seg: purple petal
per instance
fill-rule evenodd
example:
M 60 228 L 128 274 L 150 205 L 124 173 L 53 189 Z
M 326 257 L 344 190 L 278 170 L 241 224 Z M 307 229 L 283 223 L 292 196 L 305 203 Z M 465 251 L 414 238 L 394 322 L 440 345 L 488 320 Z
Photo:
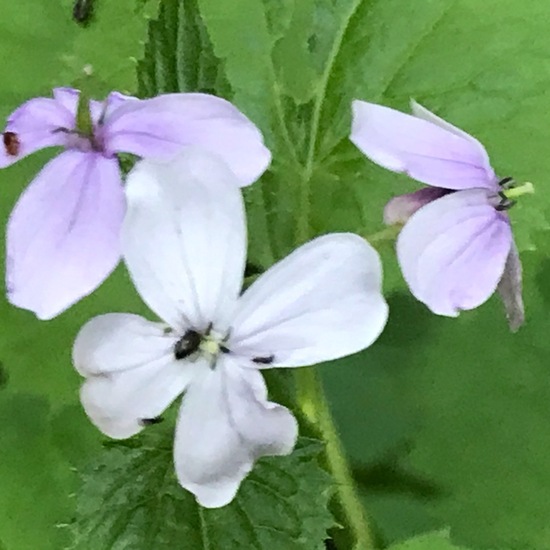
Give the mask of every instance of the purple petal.
M 384 209 L 384 221 L 385 225 L 405 224 L 414 213 L 422 207 L 431 202 L 448 194 L 453 191 L 440 188 L 424 187 L 412 193 L 399 195 L 391 199 L 386 205 Z
M 495 210 L 487 192 L 481 188 L 453 193 L 428 204 L 413 215 L 400 234 L 397 243 L 397 253 L 404 277 L 416 298 L 427 305 L 434 313 L 449 316 L 457 316 L 460 310 L 472 309 L 484 303 L 495 291 L 503 273 L 512 242 L 512 233 L 507 216 Z
M 5 131 L 15 133 L 20 143 L 18 154 L 14 155 L 9 155 L 4 146 L 0 146 L 0 167 L 5 167 L 43 148 L 54 146 L 61 146 L 65 144 L 66 134 L 59 132 L 59 128 L 73 128 L 75 121 L 74 114 L 60 102 L 54 99 L 46 98 L 34 98 L 24 103 L 9 116 Z
M 271 156 L 269 150 L 265 147 L 261 133 L 255 125 L 232 104 L 220 98 L 206 94 L 191 93 L 163 95 L 149 100 L 129 102 L 114 110 L 107 119 L 104 130 L 105 141 L 107 149 L 112 152 L 128 152 L 146 158 L 164 159 L 175 155 L 185 146 L 199 146 L 222 157 L 239 179 L 242 185 L 248 185 L 257 179 L 266 169 L 270 162 Z
M 405 173 L 411 177 L 426 184 L 448 189 L 460 190 L 472 188 L 496 189 L 497 180 L 484 148 L 476 139 L 430 121 L 403 113 L 387 107 L 356 100 L 353 104 L 353 124 L 350 139 L 366 156 L 376 163 L 392 171 Z
M 67 151 L 50 161 L 20 197 L 9 219 L 7 231 L 7 276 L 8 298 L 16 306 L 33 311 L 42 319 L 52 318 L 97 288 L 117 264 L 120 256 L 119 235 L 125 208 L 125 203 L 117 161 L 105 158 L 98 154 Z
M 105 101 L 90 100 L 90 112 L 93 124 L 98 124 L 102 116 L 107 116 L 115 109 L 128 100 L 137 100 L 135 97 L 122 94 L 118 92 L 111 92 L 107 97 Z M 80 91 L 72 88 L 54 88 L 53 93 L 55 100 L 72 113 L 73 117 L 72 127 L 74 127 L 75 123 Z

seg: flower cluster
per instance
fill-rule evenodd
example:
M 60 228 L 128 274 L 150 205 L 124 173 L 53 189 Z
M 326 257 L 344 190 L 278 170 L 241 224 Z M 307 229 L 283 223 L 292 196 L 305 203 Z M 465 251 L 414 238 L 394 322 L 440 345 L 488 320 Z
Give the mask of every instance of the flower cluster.
M 113 93 L 103 102 L 88 101 L 76 89 L 55 89 L 52 98 L 35 98 L 22 105 L 8 118 L 0 164 L 3 168 L 44 147 L 58 146 L 64 150 L 45 166 L 20 198 L 9 219 L 7 235 L 7 296 L 14 305 L 33 311 L 41 319 L 50 319 L 96 289 L 122 259 L 139 294 L 158 320 L 153 321 L 131 313 L 109 313 L 93 318 L 80 330 L 73 347 L 73 365 L 84 378 L 80 399 L 88 416 L 103 433 L 118 440 L 130 437 L 157 421 L 167 408 L 182 396 L 175 432 L 174 461 L 178 480 L 205 507 L 220 507 L 231 501 L 256 460 L 265 455 L 288 455 L 295 445 L 298 427 L 291 410 L 270 401 L 261 370 L 308 366 L 350 355 L 369 347 L 383 331 L 389 311 L 381 291 L 382 269 L 378 254 L 363 237 L 345 232 L 320 236 L 292 251 L 243 291 L 247 244 L 245 208 L 240 188 L 258 180 L 272 159 L 256 126 L 228 101 L 206 94 L 170 94 L 144 100 Z M 499 288 L 513 330 L 523 322 L 520 263 L 507 212 L 516 197 L 528 189 L 496 176 L 481 143 L 413 102 L 413 117 L 382 106 L 356 101 L 353 105 L 352 141 L 373 161 L 390 170 L 404 173 L 430 187 L 391 199 L 384 212 L 385 223 L 404 225 L 397 241 L 397 254 L 405 278 L 413 294 L 436 314 L 451 316 L 480 305 Z M 125 178 L 119 165 L 120 152 L 142 157 Z

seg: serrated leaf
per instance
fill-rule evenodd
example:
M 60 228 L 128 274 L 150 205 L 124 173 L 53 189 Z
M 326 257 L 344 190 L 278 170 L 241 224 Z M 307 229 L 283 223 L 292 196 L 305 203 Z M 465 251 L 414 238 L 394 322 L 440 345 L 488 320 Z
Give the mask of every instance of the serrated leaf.
M 204 21 L 217 57 L 225 60 L 225 71 L 233 92 L 233 101 L 267 133 L 271 133 L 270 111 L 275 77 L 271 58 L 272 48 L 272 40 L 269 30 L 265 10 L 261 0 L 234 0 L 221 8 L 218 0 L 197 0 L 200 13 Z
M 63 76 L 70 82 L 74 82 L 78 87 L 83 86 L 90 88 L 89 92 L 101 98 L 114 89 L 129 94 L 135 94 L 137 90 L 137 61 L 143 57 L 149 19 L 157 15 L 160 0 L 117 0 L 113 2 L 98 2 L 94 9 L 92 19 L 86 27 L 78 27 L 78 32 L 71 47 L 65 57 L 66 69 Z M 74 2 L 65 0 L 69 11 Z M 91 77 L 85 78 L 88 72 L 92 72 Z
M 198 11 L 197 0 L 163 0 L 158 19 L 150 21 L 145 56 L 139 65 L 138 75 L 140 82 L 140 96 L 152 96 L 163 93 L 176 92 L 201 92 L 223 94 L 223 90 L 227 89 L 223 68 L 214 54 L 212 45 Z
M 234 550 L 247 548 L 262 549 L 282 548 L 290 550 L 322 550 L 327 529 L 334 524 L 327 507 L 330 491 L 330 477 L 317 465 L 317 456 L 323 448 L 316 441 L 303 439 L 290 457 L 265 458 L 261 460 L 242 485 L 234 501 L 224 508 L 208 510 L 197 505 L 193 496 L 178 485 L 173 472 L 172 455 L 170 449 L 159 447 L 136 447 L 115 446 L 103 452 L 83 476 L 83 484 L 79 494 L 76 518 L 72 527 L 74 538 L 73 550 L 172 549 L 176 546 L 180 549 Z

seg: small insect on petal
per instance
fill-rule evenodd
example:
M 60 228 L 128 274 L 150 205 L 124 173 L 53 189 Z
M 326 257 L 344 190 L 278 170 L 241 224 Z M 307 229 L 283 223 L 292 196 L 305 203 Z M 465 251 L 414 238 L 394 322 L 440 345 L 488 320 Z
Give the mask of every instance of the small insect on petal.
M 17 156 L 20 151 L 20 147 L 21 143 L 17 134 L 13 132 L 3 132 L 3 141 L 5 148 L 7 154 L 11 156 Z
M 177 360 L 183 359 L 188 357 L 194 353 L 198 350 L 201 344 L 203 337 L 200 333 L 191 329 L 187 330 L 183 337 L 175 344 L 174 349 L 174 355 Z
M 93 0 L 76 0 L 73 9 L 73 16 L 74 20 L 80 24 L 85 25 L 88 23 L 93 14 Z
M 252 362 L 253 362 L 257 364 L 272 364 L 275 358 L 273 354 L 268 356 L 262 357 L 261 356 L 252 358 Z

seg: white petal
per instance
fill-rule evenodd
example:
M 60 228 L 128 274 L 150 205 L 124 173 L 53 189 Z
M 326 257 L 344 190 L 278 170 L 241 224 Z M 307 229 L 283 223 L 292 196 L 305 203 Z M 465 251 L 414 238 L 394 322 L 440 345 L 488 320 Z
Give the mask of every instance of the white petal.
M 128 213 L 124 223 L 122 238 L 124 258 L 136 287 L 149 307 L 174 328 L 192 327 L 204 330 L 212 321 L 220 332 L 226 328 L 227 319 L 240 292 L 245 262 L 246 230 L 242 196 L 235 176 L 219 158 L 195 149 L 191 149 L 169 162 L 140 161 L 128 176 L 126 188 L 128 204 Z
M 86 412 L 96 426 L 108 436 L 119 439 L 130 437 L 143 429 L 143 420 L 157 418 L 185 388 L 191 379 L 202 369 L 208 369 L 207 363 L 193 363 L 175 360 L 173 350 L 177 337 L 165 334 L 163 325 L 151 323 L 135 315 L 119 314 L 108 314 L 93 319 L 83 327 L 76 340 L 73 350 L 73 357 L 76 369 L 87 378 L 81 389 L 81 400 Z
M 191 385 L 184 398 L 178 421 L 174 451 L 176 470 L 180 484 L 194 494 L 201 505 L 210 508 L 224 506 L 233 499 L 243 478 L 248 474 L 256 460 L 262 456 L 289 454 L 294 446 L 297 435 L 297 422 L 285 407 L 266 401 L 266 390 L 264 381 L 259 373 L 249 369 L 241 369 L 231 357 L 223 356 L 215 368 Z
M 73 363 L 78 372 L 84 376 L 98 375 L 133 369 L 147 364 L 162 357 L 172 355 L 177 336 L 166 332 L 166 325 L 151 322 L 138 315 L 119 313 L 111 313 L 95 317 L 85 324 L 78 334 L 73 346 Z
M 273 356 L 272 366 L 304 366 L 334 359 L 354 353 L 371 345 L 383 330 L 388 316 L 388 308 L 381 292 L 382 268 L 378 254 L 368 243 L 355 234 L 331 234 L 311 241 L 274 266 L 248 289 L 240 300 L 229 345 L 232 351 L 242 356 L 266 358 Z

